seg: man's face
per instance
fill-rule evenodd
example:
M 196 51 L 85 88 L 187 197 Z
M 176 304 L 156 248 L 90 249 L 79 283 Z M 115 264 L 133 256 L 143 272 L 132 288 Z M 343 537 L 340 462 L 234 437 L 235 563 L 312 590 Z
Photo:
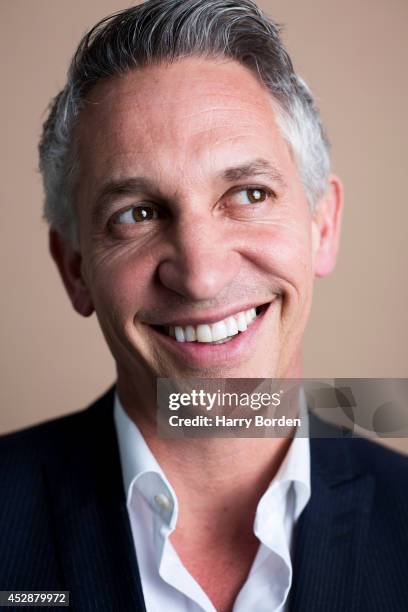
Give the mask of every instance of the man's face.
M 190 58 L 165 66 L 147 67 L 98 84 L 90 93 L 89 102 L 81 116 L 78 130 L 80 165 L 76 203 L 79 222 L 82 278 L 118 367 L 119 377 L 137 385 L 141 376 L 182 378 L 188 376 L 229 377 L 278 377 L 299 375 L 300 345 L 311 303 L 315 256 L 319 242 L 319 228 L 311 213 L 294 159 L 278 127 L 270 95 L 250 71 L 233 61 Z M 226 342 L 176 341 L 194 333 L 202 340 L 225 335 L 225 328 L 231 335 Z M 244 331 L 243 312 L 256 308 L 257 315 L 245 331 L 235 333 L 233 318 Z

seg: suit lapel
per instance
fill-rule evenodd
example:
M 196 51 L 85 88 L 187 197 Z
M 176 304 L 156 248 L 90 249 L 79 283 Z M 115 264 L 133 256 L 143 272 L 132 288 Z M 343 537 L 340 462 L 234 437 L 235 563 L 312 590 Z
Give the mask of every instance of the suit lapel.
M 312 610 L 316 612 L 360 610 L 361 572 L 364 563 L 364 550 L 368 531 L 374 484 L 371 476 L 361 473 L 353 467 L 351 451 L 354 440 L 345 438 L 315 438 L 310 439 L 311 455 L 311 498 L 299 520 L 295 535 L 294 558 L 293 568 L 294 572 L 290 609 L 296 611 Z M 316 423 L 311 416 L 312 430 Z
M 145 611 L 144 601 L 125 501 L 119 457 L 113 419 L 113 388 L 106 395 L 78 417 L 72 430 L 67 432 L 55 453 L 57 458 L 52 465 L 47 464 L 46 471 L 57 536 L 66 584 L 71 593 L 71 605 L 74 610 L 129 610 Z
M 48 459 L 45 469 L 55 530 L 61 557 L 61 567 L 67 587 L 71 593 L 71 605 L 74 610 L 112 610 L 146 612 L 125 501 L 119 456 L 113 420 L 113 388 L 107 394 L 82 414 L 72 418 L 62 440 L 56 437 L 52 463 Z M 290 604 L 292 611 L 337 612 L 359 610 L 360 604 L 361 568 L 364 562 L 364 547 L 367 535 L 373 491 L 372 477 L 356 471 L 352 463 L 350 448 L 354 439 L 312 438 L 310 442 L 311 450 L 311 498 L 300 518 L 296 529 L 293 566 L 294 574 Z M 311 417 L 312 436 L 316 421 Z

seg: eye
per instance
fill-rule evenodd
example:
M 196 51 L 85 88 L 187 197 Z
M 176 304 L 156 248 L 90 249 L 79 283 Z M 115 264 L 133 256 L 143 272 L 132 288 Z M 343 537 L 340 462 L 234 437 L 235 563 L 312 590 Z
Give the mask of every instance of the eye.
M 116 214 L 112 219 L 112 223 L 117 224 L 135 224 L 140 223 L 146 221 L 150 221 L 159 218 L 159 213 L 157 209 L 152 206 L 147 204 L 133 206 Z
M 265 201 L 269 197 L 274 194 L 266 189 L 255 187 L 247 187 L 249 188 L 242 189 L 232 194 L 237 204 L 244 205 L 248 205 L 252 204 L 261 203 Z

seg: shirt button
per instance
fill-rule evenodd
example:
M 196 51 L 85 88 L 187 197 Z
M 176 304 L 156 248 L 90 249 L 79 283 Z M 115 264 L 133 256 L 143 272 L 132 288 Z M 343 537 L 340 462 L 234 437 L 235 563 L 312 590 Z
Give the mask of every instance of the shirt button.
M 171 502 L 168 497 L 168 496 L 162 493 L 155 495 L 154 500 L 158 507 L 166 511 L 170 510 L 171 506 Z

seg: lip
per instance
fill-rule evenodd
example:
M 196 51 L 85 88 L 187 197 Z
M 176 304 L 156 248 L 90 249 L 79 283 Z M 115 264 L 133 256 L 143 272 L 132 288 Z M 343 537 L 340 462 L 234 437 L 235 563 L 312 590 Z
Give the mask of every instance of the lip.
M 202 368 L 207 368 L 218 364 L 222 365 L 226 362 L 230 365 L 241 361 L 251 354 L 254 350 L 257 336 L 265 320 L 266 315 L 276 308 L 279 299 L 276 297 L 268 304 L 251 324 L 244 333 L 240 333 L 232 337 L 230 341 L 222 344 L 214 344 L 194 342 L 177 342 L 174 338 L 162 333 L 150 325 L 149 330 L 154 337 L 154 341 L 162 345 L 165 350 L 172 353 L 177 360 L 181 360 L 187 367 Z M 231 313 L 238 312 L 230 309 Z
M 195 326 L 201 324 L 212 324 L 244 311 L 248 310 L 251 308 L 257 308 L 271 302 L 269 301 L 263 302 L 251 303 L 238 306 L 230 306 L 222 310 L 215 312 L 204 313 L 198 316 L 184 316 L 163 321 L 157 322 L 143 321 L 143 323 L 152 326 L 168 327 L 173 326 L 181 326 L 183 327 L 189 325 Z

